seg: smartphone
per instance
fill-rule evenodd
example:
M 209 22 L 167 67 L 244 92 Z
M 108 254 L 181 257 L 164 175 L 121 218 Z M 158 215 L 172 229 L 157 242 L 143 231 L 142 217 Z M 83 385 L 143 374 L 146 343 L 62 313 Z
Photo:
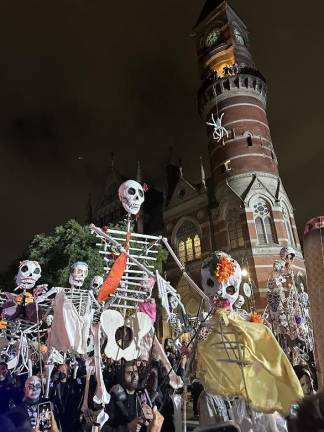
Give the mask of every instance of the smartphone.
M 50 431 L 52 428 L 52 407 L 51 402 L 44 402 L 39 404 L 38 405 L 38 411 L 39 427 L 40 431 Z
M 144 410 L 144 405 L 148 405 L 152 410 L 152 403 L 150 398 L 146 389 L 144 390 L 137 391 L 136 395 L 138 404 L 140 405 L 143 415 L 145 419 L 148 423 L 152 421 L 152 415 L 148 416 L 145 409 Z

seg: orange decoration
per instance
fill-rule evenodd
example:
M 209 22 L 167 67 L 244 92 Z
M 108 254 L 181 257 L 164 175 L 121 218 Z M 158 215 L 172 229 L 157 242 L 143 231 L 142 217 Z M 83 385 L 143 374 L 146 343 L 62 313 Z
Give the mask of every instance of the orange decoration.
M 25 303 L 33 303 L 33 298 L 32 294 L 27 292 L 25 295 L 25 299 Z M 15 299 L 17 303 L 21 303 L 23 302 L 23 298 L 24 296 L 22 295 L 17 295 Z
M 39 352 L 44 353 L 42 354 L 47 353 L 48 349 L 46 345 L 42 344 L 39 346 Z
M 250 322 L 257 323 L 261 323 L 261 324 L 263 323 L 263 319 L 262 319 L 261 315 L 257 314 L 259 313 L 253 312 L 252 312 L 250 316 Z
M 0 320 L 0 330 L 6 329 L 7 327 L 7 321 L 3 320 Z
M 216 266 L 215 276 L 219 281 L 219 282 L 223 283 L 227 280 L 233 275 L 235 271 L 235 267 L 233 262 L 226 257 L 225 256 L 221 256 Z
M 116 290 L 124 273 L 126 266 L 127 260 L 127 256 L 125 253 L 121 253 L 115 261 L 108 275 L 104 281 L 102 286 L 99 291 L 98 296 L 98 301 L 102 302 L 107 300 L 111 294 L 115 293 Z M 126 241 L 125 250 L 128 251 L 130 235 L 129 232 L 126 237 Z

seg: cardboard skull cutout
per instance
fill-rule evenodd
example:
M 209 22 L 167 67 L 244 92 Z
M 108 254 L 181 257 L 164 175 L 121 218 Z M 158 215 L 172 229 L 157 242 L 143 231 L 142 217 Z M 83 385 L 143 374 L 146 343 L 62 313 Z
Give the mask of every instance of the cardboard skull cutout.
M 73 264 L 70 269 L 69 284 L 73 287 L 81 287 L 84 283 L 85 280 L 88 275 L 88 265 L 84 262 L 79 261 Z
M 92 280 L 90 286 L 90 287 L 96 295 L 98 294 L 99 290 L 101 287 L 103 283 L 103 277 L 98 275 L 96 275 Z
M 216 298 L 229 301 L 230 309 L 239 297 L 239 290 L 242 278 L 241 268 L 237 261 L 236 261 L 229 255 L 223 252 L 217 251 L 210 257 L 204 260 L 201 270 L 202 286 L 203 290 L 211 299 Z
M 34 288 L 34 287 L 41 276 L 41 267 L 37 261 L 23 260 L 19 265 L 18 272 L 15 278 L 16 282 L 19 287 L 19 285 L 24 289 L 30 289 Z
M 133 180 L 128 180 L 120 185 L 118 192 L 120 200 L 125 210 L 129 213 L 135 215 L 140 211 L 140 208 L 144 201 L 144 191 L 141 185 L 137 182 Z

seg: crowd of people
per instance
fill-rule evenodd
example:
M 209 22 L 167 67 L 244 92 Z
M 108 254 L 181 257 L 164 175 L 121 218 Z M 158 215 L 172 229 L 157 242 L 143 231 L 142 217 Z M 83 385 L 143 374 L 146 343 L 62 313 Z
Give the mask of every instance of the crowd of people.
M 55 367 L 51 375 L 49 397 L 44 399 L 45 382 L 40 370 L 34 369 L 32 376 L 11 374 L 5 362 L 0 362 L 0 430 L 4 432 L 30 432 L 34 431 L 69 432 L 75 431 L 86 432 L 98 431 L 105 432 L 146 432 L 175 431 L 175 413 L 173 400 L 174 392 L 168 382 L 168 373 L 158 361 L 148 362 L 144 361 L 116 362 L 106 359 L 103 373 L 105 384 L 111 395 L 111 399 L 104 409 L 109 418 L 101 428 L 97 417 L 99 409 L 93 401 L 96 382 L 95 375 L 91 376 L 88 390 L 86 390 L 86 367 L 79 358 L 77 368 L 67 361 Z M 324 392 L 319 392 L 306 398 L 298 404 L 292 406 L 291 415 L 286 419 L 288 432 L 319 432 L 324 430 Z M 193 403 L 193 414 L 196 419 L 207 414 L 202 409 L 211 409 L 211 404 L 215 404 L 215 399 L 205 391 L 199 380 L 193 379 L 190 386 Z M 241 430 L 230 421 L 223 424 L 220 418 L 208 423 L 206 430 L 239 431 Z M 177 373 L 182 374 L 183 370 L 180 363 Z M 44 402 L 50 402 L 45 411 Z M 42 415 L 47 420 L 42 422 Z
M 96 385 L 95 375 L 91 376 L 88 392 L 85 391 L 86 377 L 86 369 L 80 358 L 77 369 L 73 369 L 68 362 L 56 366 L 51 375 L 50 388 L 48 399 L 43 398 L 45 382 L 42 378 L 40 370 L 34 370 L 34 375 L 27 377 L 23 375 L 12 375 L 3 361 L 0 365 L 0 431 L 18 431 L 22 432 L 44 430 L 67 432 L 78 431 L 91 431 L 96 422 L 96 417 L 100 407 L 93 402 L 93 397 Z M 163 370 L 160 363 L 155 361 L 150 364 L 141 361 L 123 362 L 112 362 L 107 359 L 103 372 L 105 384 L 111 395 L 111 399 L 105 408 L 109 418 L 102 428 L 102 432 L 126 432 L 145 431 L 156 432 L 160 430 L 173 431 L 173 412 L 171 398 L 171 389 L 168 384 L 167 371 Z M 39 407 L 47 400 L 51 402 L 51 429 L 45 428 L 39 425 L 41 414 Z

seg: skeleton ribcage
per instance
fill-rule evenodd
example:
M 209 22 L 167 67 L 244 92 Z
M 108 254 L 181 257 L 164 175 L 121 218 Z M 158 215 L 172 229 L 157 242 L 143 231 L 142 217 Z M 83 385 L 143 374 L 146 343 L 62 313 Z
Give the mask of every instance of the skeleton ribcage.
M 132 233 L 128 243 L 128 251 L 129 255 L 137 260 L 142 266 L 140 266 L 128 257 L 127 260 L 125 271 L 115 293 L 110 296 L 108 302 L 108 307 L 116 309 L 121 312 L 132 311 L 137 308 L 139 304 L 144 302 L 151 297 L 151 293 L 152 287 L 149 283 L 149 272 L 154 278 L 154 270 L 161 239 L 160 237 L 142 234 Z M 101 240 L 96 244 L 99 248 L 99 253 L 103 256 L 105 273 L 109 273 L 117 257 L 120 253 L 119 248 L 108 241 L 101 233 L 105 233 L 99 228 L 95 228 L 96 237 Z M 127 231 L 109 230 L 106 233 L 119 244 L 119 247 L 126 247 L 127 239 Z

